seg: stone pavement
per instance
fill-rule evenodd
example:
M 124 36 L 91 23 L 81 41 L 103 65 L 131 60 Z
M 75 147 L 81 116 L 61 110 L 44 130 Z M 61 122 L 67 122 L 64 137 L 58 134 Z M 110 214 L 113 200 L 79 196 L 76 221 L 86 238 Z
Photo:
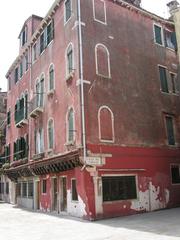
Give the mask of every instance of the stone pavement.
M 0 203 L 0 240 L 77 240 L 180 240 L 180 208 L 166 210 L 150 213 L 118 218 L 103 220 L 95 222 L 89 222 L 66 216 L 53 215 L 42 213 L 37 213 L 23 209 L 20 209 L 8 204 Z

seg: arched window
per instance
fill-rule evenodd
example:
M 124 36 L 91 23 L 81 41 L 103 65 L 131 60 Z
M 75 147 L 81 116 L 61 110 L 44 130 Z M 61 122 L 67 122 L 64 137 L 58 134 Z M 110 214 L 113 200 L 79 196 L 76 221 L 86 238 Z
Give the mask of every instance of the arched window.
M 36 107 L 43 107 L 44 103 L 44 84 L 45 78 L 44 74 L 42 74 L 39 82 L 37 79 L 36 88 Z
M 73 47 L 72 43 L 70 43 L 66 51 L 66 75 L 67 77 L 72 74 L 72 73 L 74 69 L 74 65 L 73 52 Z
M 99 110 L 98 114 L 99 132 L 99 137 L 100 141 L 110 142 L 114 142 L 114 117 L 112 111 L 106 106 L 102 106 Z
M 54 79 L 55 77 L 54 66 L 52 63 L 49 68 L 49 88 L 50 92 L 52 90 L 54 90 Z
M 72 12 L 72 1 L 70 0 L 66 0 L 64 4 L 64 23 L 65 23 L 71 18 Z
M 53 119 L 50 119 L 48 122 L 48 147 L 49 149 L 53 149 L 54 147 L 54 124 Z
M 95 52 L 96 66 L 96 74 L 109 78 L 111 77 L 110 66 L 110 58 L 108 49 L 102 44 L 97 44 L 95 48 Z
M 75 126 L 74 121 L 74 112 L 72 108 L 71 108 L 68 113 L 68 117 L 67 122 L 68 126 L 67 131 L 67 138 L 68 142 L 73 142 L 75 139 L 75 128 L 74 124 Z

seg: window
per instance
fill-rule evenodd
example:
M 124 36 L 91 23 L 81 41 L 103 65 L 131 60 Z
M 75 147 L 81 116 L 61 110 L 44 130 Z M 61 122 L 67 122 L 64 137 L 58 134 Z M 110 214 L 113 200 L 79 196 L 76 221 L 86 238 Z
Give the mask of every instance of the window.
M 42 192 L 44 195 L 47 191 L 47 181 L 48 180 L 44 179 L 42 181 Z
M 73 142 L 75 138 L 75 134 L 74 121 L 74 112 L 72 108 L 71 108 L 68 114 L 68 135 L 67 133 L 68 137 L 68 142 Z
M 27 26 L 25 26 L 21 33 L 20 38 L 20 43 L 21 47 L 23 47 L 27 41 Z
M 109 78 L 110 78 L 111 75 L 110 70 L 110 58 L 108 49 L 102 44 L 97 44 L 95 48 L 95 52 L 96 66 L 96 74 Z
M 0 194 L 4 194 L 4 182 L 0 182 Z
M 48 122 L 48 145 L 49 149 L 53 149 L 54 145 L 54 124 L 52 119 L 51 118 Z
M 22 197 L 26 198 L 27 196 L 27 182 L 22 182 Z
M 172 184 L 179 184 L 180 182 L 180 166 L 178 165 L 172 165 L 171 168 L 171 172 Z
M 25 56 L 25 70 L 27 71 L 29 67 L 28 58 L 28 51 Z
M 28 197 L 31 198 L 33 197 L 33 181 L 29 181 L 28 184 Z
M 44 142 L 43 129 L 41 128 L 37 130 L 35 130 L 35 153 L 38 154 L 43 153 L 44 151 Z
M 22 78 L 23 74 L 23 62 L 21 62 L 20 65 L 20 78 Z
M 157 44 L 163 45 L 162 32 L 162 27 L 158 26 L 159 25 L 154 25 L 154 29 L 155 41 Z
M 174 94 L 178 93 L 177 86 L 177 81 L 176 83 L 177 79 L 177 75 L 173 73 L 170 73 L 170 78 L 171 82 L 172 92 Z
M 11 113 L 10 109 L 7 113 L 7 125 L 10 125 L 11 121 Z
M 100 0 L 92 0 L 93 2 L 93 12 L 94 20 L 103 24 L 106 24 L 106 7 L 105 2 L 104 0 L 98 1 Z
M 166 68 L 165 68 L 161 66 L 159 66 L 159 73 L 160 77 L 161 89 L 162 92 L 169 93 L 168 86 L 167 77 L 167 73 L 166 70 L 167 72 Z
M 72 14 L 72 4 L 71 0 L 66 0 L 65 3 L 64 19 L 65 24 L 70 18 Z
M 168 144 L 171 145 L 175 145 L 175 139 L 174 130 L 173 121 L 173 117 L 171 116 L 167 116 L 165 117 L 166 123 L 166 128 L 167 134 Z
M 6 182 L 6 193 L 8 196 L 9 192 L 9 182 Z
M 174 50 L 177 50 L 177 45 L 176 34 L 177 33 L 166 30 L 164 30 L 165 45 L 167 47 Z
M 15 83 L 17 83 L 19 79 L 19 70 L 17 66 L 15 69 Z
M 49 88 L 50 92 L 52 90 L 54 90 L 54 66 L 52 63 L 49 68 Z
M 44 51 L 45 47 L 45 32 L 43 32 L 40 37 L 40 54 Z
M 98 115 L 99 134 L 99 139 L 102 141 L 108 141 L 113 142 L 114 140 L 114 119 L 112 111 L 106 106 L 102 106 L 99 110 Z
M 69 44 L 69 45 L 67 49 L 66 56 L 66 76 L 68 77 L 72 73 L 74 69 L 72 68 L 74 67 L 73 64 L 74 64 L 73 61 L 73 48 L 72 44 Z
M 78 201 L 78 197 L 76 185 L 76 179 L 72 179 L 71 183 L 72 185 L 71 184 L 72 197 L 72 201 Z
M 33 46 L 32 51 L 32 60 L 34 63 L 37 58 L 37 47 L 36 42 Z
M 36 107 L 43 107 L 44 103 L 44 75 L 42 75 L 40 81 L 39 80 L 36 84 Z
M 8 163 L 10 162 L 10 157 L 11 151 L 10 144 L 9 144 L 5 146 L 5 162 Z
M 135 199 L 137 198 L 136 181 L 136 177 L 134 176 L 121 176 L 111 177 L 107 176 L 109 177 L 102 177 L 103 195 L 103 200 L 104 202 L 109 201 L 126 200 Z
M 46 32 L 46 36 L 47 40 L 46 38 L 47 45 L 53 40 L 54 36 L 54 22 L 52 21 L 47 25 L 46 29 L 47 33 Z
M 17 139 L 15 143 L 14 141 L 14 161 L 18 161 L 17 160 L 26 158 L 28 155 L 28 146 L 27 142 L 24 137 L 20 137 L 22 138 Z

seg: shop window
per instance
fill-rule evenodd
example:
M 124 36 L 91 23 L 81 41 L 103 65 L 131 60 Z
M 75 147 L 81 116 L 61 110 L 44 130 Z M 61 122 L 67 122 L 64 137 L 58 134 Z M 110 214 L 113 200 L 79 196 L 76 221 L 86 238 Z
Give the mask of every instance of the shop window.
M 102 141 L 114 141 L 114 119 L 112 111 L 106 106 L 104 106 L 100 108 L 98 113 L 99 131 L 99 139 Z
M 102 177 L 103 193 L 103 201 L 105 202 L 109 201 L 126 200 L 136 199 L 137 197 L 136 181 L 136 177 L 134 176 L 110 176 L 106 177 Z
M 17 197 L 20 197 L 21 195 L 21 182 L 18 182 L 16 186 L 16 189 Z
M 108 49 L 102 44 L 97 44 L 95 48 L 95 52 L 96 66 L 96 73 L 97 75 L 101 75 L 101 76 L 109 78 L 111 77 L 110 68 L 110 58 Z
M 172 165 L 171 168 L 171 172 L 172 184 L 180 184 L 180 166 L 178 165 Z
M 71 185 L 72 197 L 73 202 L 74 201 L 78 201 L 78 197 L 76 183 L 76 179 L 72 179 L 71 181 L 72 187 Z

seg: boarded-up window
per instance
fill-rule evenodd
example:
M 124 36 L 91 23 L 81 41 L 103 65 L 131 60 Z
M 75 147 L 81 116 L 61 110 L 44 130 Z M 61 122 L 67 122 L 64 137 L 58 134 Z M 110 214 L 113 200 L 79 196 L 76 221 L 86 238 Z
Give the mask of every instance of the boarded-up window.
M 110 110 L 108 107 L 102 107 L 99 111 L 99 117 L 98 115 L 99 121 L 99 136 L 101 141 L 113 141 L 114 139 L 114 126 L 113 121 L 114 121 L 112 112 Z
M 96 73 L 99 75 L 110 78 L 110 62 L 108 49 L 103 45 L 101 44 L 97 44 L 95 48 L 96 64 Z
M 94 18 L 95 20 L 104 24 L 106 24 L 106 8 L 105 1 L 103 0 L 93 0 L 93 10 Z
M 166 68 L 165 68 L 161 66 L 159 66 L 160 81 L 161 85 L 161 91 L 164 92 L 168 93 L 169 92 L 168 87 L 167 76 L 166 72 Z
M 109 201 L 126 200 L 135 199 L 137 198 L 136 181 L 136 180 L 135 176 L 118 176 L 116 177 L 104 177 L 102 178 L 103 190 L 103 200 L 104 202 Z
M 173 121 L 173 117 L 171 116 L 166 116 L 166 126 L 167 134 L 168 144 L 171 145 L 175 145 L 175 139 L 174 130 Z

